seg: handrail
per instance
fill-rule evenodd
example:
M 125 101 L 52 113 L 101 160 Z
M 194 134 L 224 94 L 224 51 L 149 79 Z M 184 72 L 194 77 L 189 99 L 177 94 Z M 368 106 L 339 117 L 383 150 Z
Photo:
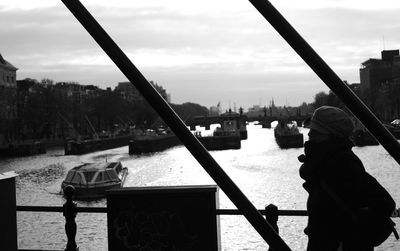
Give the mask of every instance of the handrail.
M 393 158 L 400 164 L 400 145 L 393 135 L 388 131 L 374 114 L 370 110 L 336 74 L 289 23 L 268 0 L 249 0 L 252 4 L 287 42 L 296 52 L 310 67 L 320 78 L 343 102 L 347 107 L 362 123 L 382 145 Z
M 17 206 L 17 211 L 22 212 L 58 212 L 63 213 L 63 206 Z M 77 207 L 75 212 L 82 213 L 107 213 L 107 207 Z M 306 216 L 308 211 L 304 210 L 278 210 L 278 215 L 283 216 Z M 216 209 L 216 215 L 244 215 L 241 211 L 237 209 Z M 256 209 L 262 215 L 266 215 L 266 210 L 262 209 Z
M 278 251 L 291 250 L 270 224 L 266 221 L 254 206 L 224 171 L 200 142 L 190 131 L 179 117 L 169 105 L 146 79 L 89 12 L 78 0 L 61 0 L 65 5 L 116 65 L 121 71 L 157 112 L 206 171 L 234 204 L 239 209 L 243 212 L 245 217 L 260 235 L 273 249 Z
M 62 207 L 52 206 L 16 206 L 16 211 L 31 212 L 56 212 L 63 213 L 66 220 L 65 229 L 67 237 L 68 238 L 66 251 L 78 251 L 79 249 L 76 244 L 75 238 L 76 234 L 77 226 L 75 219 L 78 212 L 85 213 L 108 213 L 107 207 L 77 207 L 75 202 L 73 202 L 72 198 L 74 190 L 73 186 L 68 186 L 70 191 L 63 191 L 66 195 L 66 203 Z M 276 232 L 279 232 L 278 221 L 279 216 L 307 216 L 307 210 L 278 210 L 278 207 L 272 204 L 268 204 L 263 210 L 257 209 L 260 214 L 265 216 L 265 220 L 272 226 Z M 234 216 L 243 215 L 242 211 L 235 209 L 216 209 L 215 211 L 216 215 L 227 215 Z M 391 217 L 400 217 L 400 208 L 394 211 Z M 35 250 L 21 249 L 17 249 L 20 251 L 33 251 Z M 270 248 L 269 250 L 274 250 Z
M 16 206 L 17 211 L 22 212 L 58 212 L 63 213 L 63 206 Z M 77 207 L 75 212 L 82 213 L 107 213 L 107 207 Z M 307 210 L 288 210 L 282 209 L 278 211 L 278 216 L 307 216 Z M 241 211 L 237 209 L 216 209 L 216 215 L 244 215 Z M 400 218 L 400 207 L 393 212 L 391 218 Z M 256 209 L 260 214 L 265 216 L 268 212 L 264 209 Z
M 20 206 L 16 205 L 16 210 L 22 212 L 58 212 L 62 213 L 63 211 L 63 207 L 61 206 Z M 107 207 L 78 207 L 77 206 L 76 211 L 82 213 L 107 213 Z

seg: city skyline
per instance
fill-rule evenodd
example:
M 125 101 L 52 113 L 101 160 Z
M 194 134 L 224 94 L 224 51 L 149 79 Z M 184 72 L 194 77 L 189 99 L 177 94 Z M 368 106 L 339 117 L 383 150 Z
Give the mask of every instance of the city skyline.
M 193 102 L 209 107 L 221 102 L 223 109 L 236 106 L 247 109 L 255 105 L 266 106 L 273 98 L 276 105 L 298 106 L 303 102 L 312 102 L 315 93 L 329 90 L 248 1 L 231 0 L 211 1 L 166 1 L 87 1 L 81 1 L 148 80 L 152 80 L 165 88 L 170 95 L 173 103 Z M 44 1 L 36 2 L 19 0 L 7 1 L 0 2 L 0 52 L 4 58 L 18 68 L 17 79 L 32 78 L 38 79 L 49 78 L 57 82 L 75 81 L 83 85 L 96 85 L 101 88 L 114 87 L 119 83 L 127 80 L 67 9 L 60 1 Z M 342 79 L 352 83 L 359 83 L 359 70 L 361 63 L 371 58 L 379 58 L 382 50 L 400 49 L 399 20 L 400 1 L 384 0 L 379 2 L 354 0 L 342 1 L 321 0 L 317 1 L 307 0 L 300 3 L 287 0 L 270 1 L 286 18 Z

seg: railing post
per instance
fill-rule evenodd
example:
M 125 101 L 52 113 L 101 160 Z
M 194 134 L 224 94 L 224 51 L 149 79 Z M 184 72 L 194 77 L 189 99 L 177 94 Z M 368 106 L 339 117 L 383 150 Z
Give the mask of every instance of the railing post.
M 278 235 L 279 233 L 279 228 L 277 224 L 278 220 L 278 207 L 273 204 L 270 204 L 265 207 L 265 217 L 267 221 L 273 228 L 276 232 Z M 274 251 L 271 247 L 267 250 L 270 251 Z
M 73 202 L 72 198 L 75 191 L 75 189 L 73 186 L 69 185 L 70 186 L 65 187 L 63 191 L 67 201 L 64 203 L 63 208 L 63 216 L 64 216 L 66 220 L 65 229 L 67 237 L 67 243 L 65 251 L 78 251 L 79 249 L 77 246 L 75 239 L 76 234 L 77 230 L 77 226 L 75 220 L 75 218 L 77 214 L 77 206 L 75 202 Z
M 17 174 L 13 172 L 8 172 L 6 173 L 0 173 L 0 198 L 1 202 L 0 211 L 0 242 L 1 250 L 17 250 L 18 243 L 17 242 L 17 233 L 16 210 L 16 197 L 15 182 L 15 178 Z

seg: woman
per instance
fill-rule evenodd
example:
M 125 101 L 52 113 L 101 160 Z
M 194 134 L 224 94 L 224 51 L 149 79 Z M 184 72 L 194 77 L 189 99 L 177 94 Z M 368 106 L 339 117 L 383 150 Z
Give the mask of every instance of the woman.
M 308 220 L 308 225 L 305 231 L 309 238 L 307 251 L 335 251 L 339 250 L 354 251 L 372 251 L 375 244 L 372 240 L 374 236 L 367 236 L 371 234 L 364 231 L 371 220 L 390 216 L 395 208 L 395 203 L 386 190 L 371 176 L 365 170 L 361 161 L 352 151 L 353 144 L 349 138 L 354 128 L 353 124 L 349 116 L 339 108 L 328 106 L 323 106 L 315 110 L 310 122 L 309 141 L 305 142 L 304 149 L 304 155 L 299 156 L 299 161 L 303 162 L 300 171 L 300 177 L 305 180 L 303 186 L 309 194 L 307 202 Z

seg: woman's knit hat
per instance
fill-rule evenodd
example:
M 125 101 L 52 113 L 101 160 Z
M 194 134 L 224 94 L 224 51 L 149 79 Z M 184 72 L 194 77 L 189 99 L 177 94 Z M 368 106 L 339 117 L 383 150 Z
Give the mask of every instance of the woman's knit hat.
M 339 137 L 348 137 L 352 133 L 354 129 L 354 125 L 352 121 L 348 115 L 342 110 L 336 107 L 328 106 L 322 106 L 315 110 L 311 119 L 310 125 L 310 129 L 316 130 L 320 133 L 325 134 L 332 134 Z

